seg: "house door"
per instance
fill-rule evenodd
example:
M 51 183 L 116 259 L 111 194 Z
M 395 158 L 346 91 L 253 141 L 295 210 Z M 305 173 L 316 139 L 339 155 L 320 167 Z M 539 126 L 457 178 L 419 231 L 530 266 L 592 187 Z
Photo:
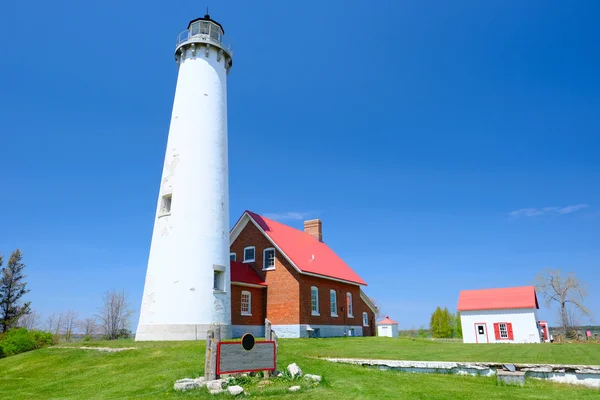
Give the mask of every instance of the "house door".
M 476 323 L 475 326 L 476 339 L 476 343 L 488 343 L 487 327 L 485 323 Z

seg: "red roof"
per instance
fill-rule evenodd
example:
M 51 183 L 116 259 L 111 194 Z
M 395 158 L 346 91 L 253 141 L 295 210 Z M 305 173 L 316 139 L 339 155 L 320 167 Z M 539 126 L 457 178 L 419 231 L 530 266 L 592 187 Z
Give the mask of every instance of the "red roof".
M 250 265 L 235 261 L 230 261 L 231 275 L 231 281 L 234 282 L 244 283 L 258 285 L 267 286 L 267 285 Z
M 399 323 L 389 318 L 389 316 L 386 316 L 385 319 L 382 320 L 376 323 L 379 325 L 396 324 L 396 325 Z
M 458 306 L 458 311 L 484 310 L 499 309 L 532 308 L 539 308 L 536 294 L 534 286 L 522 286 L 524 287 L 502 288 L 475 290 L 464 290 L 460 292 Z
M 245 211 L 261 228 L 275 245 L 281 249 L 285 254 L 301 272 L 310 273 L 351 282 L 362 285 L 367 285 L 365 281 L 358 275 L 332 250 L 324 243 L 319 241 L 312 236 L 302 231 L 264 217 L 249 211 Z

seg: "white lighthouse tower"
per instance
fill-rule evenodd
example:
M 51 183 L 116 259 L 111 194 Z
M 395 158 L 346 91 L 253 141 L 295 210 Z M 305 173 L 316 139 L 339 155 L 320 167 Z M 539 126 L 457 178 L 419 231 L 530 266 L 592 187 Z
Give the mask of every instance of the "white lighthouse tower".
M 179 69 L 153 232 L 136 340 L 204 340 L 208 329 L 220 324 L 223 337 L 230 337 L 231 316 L 230 301 L 228 163 L 227 120 L 227 76 L 232 64 L 232 52 L 225 38 L 222 26 L 208 15 L 190 22 L 187 29 L 179 35 L 174 56 Z

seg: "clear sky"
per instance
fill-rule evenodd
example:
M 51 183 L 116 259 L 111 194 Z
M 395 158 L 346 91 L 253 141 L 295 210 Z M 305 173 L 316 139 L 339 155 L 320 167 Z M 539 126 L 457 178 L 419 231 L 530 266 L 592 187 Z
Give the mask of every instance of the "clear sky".
M 459 290 L 532 284 L 536 273 L 547 267 L 572 271 L 590 287 L 587 305 L 600 314 L 600 58 L 598 50 L 600 3 L 593 1 L 347 1 L 113 1 L 7 1 L 0 16 L 0 146 L 2 161 L 0 207 L 0 251 L 7 257 L 16 246 L 24 251 L 32 306 L 44 315 L 74 308 L 83 318 L 96 312 L 103 290 L 124 288 L 135 311 L 132 329 L 137 323 L 177 74 L 173 53 L 177 35 L 209 6 L 210 15 L 222 24 L 234 47 L 234 64 L 228 79 L 231 224 L 246 210 L 278 216 L 282 222 L 301 228 L 304 219 L 321 218 L 325 241 L 370 284 L 365 289 L 403 329 L 425 325 L 438 304 L 455 311 Z M 555 322 L 554 314 L 542 308 L 541 316 Z

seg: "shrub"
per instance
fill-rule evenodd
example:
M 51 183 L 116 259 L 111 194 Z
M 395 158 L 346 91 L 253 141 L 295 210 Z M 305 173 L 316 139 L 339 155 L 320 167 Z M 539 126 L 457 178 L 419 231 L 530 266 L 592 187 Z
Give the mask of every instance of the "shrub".
M 10 330 L 0 338 L 0 358 L 6 357 L 48 346 L 53 344 L 52 333 L 37 331 L 29 331 L 25 328 L 19 328 Z

